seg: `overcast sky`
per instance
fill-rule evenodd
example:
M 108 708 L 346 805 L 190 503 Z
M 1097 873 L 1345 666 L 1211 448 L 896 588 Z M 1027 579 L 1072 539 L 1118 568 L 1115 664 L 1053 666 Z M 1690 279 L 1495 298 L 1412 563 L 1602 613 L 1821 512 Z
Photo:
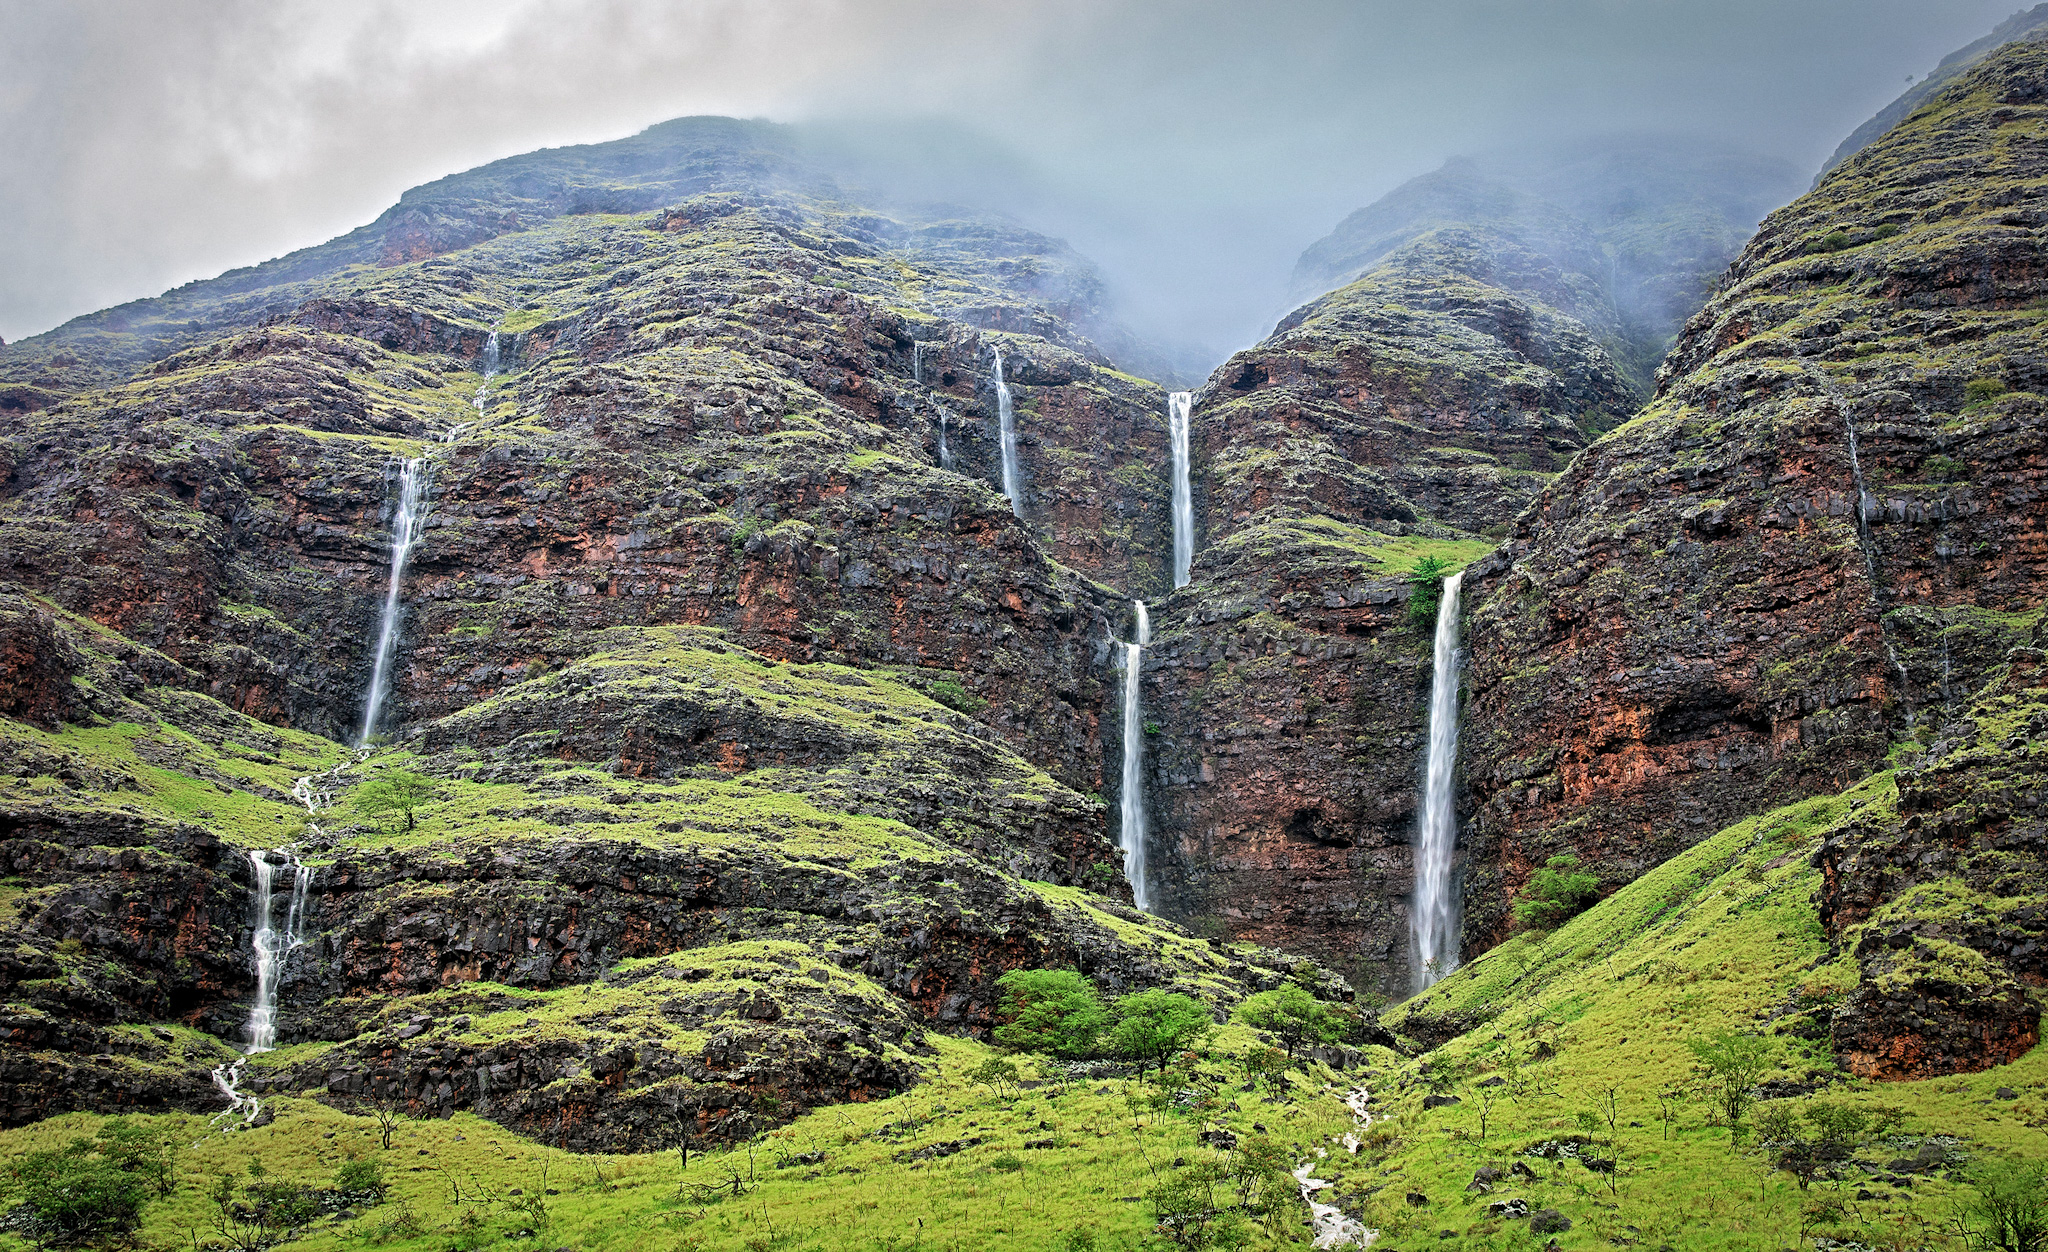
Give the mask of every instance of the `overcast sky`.
M 699 112 L 875 125 L 932 116 L 986 135 L 1034 173 L 1076 244 L 1105 261 L 1153 326 L 1214 341 L 1266 320 L 1295 254 L 1349 211 L 1450 155 L 1511 143 L 1621 129 L 1691 133 L 1816 167 L 1844 136 L 1949 51 L 1980 36 L 2019 6 L 2008 0 L 1028 0 L 960 4 L 926 0 L 426 0 L 0 0 L 0 335 L 12 340 L 83 313 L 318 242 L 371 220 L 410 185 L 533 148 L 620 137 L 669 117 Z

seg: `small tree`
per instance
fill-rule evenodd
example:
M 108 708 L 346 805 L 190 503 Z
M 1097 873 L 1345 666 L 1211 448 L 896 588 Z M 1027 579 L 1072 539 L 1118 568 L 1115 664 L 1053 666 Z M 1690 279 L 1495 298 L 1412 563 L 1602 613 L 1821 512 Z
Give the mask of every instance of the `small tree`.
M 1550 930 L 1589 908 L 1599 900 L 1599 881 L 1596 875 L 1584 869 L 1577 855 L 1567 853 L 1549 858 L 1544 868 L 1536 870 L 1525 885 L 1514 907 L 1516 921 L 1526 929 L 1542 931 Z
M 1009 970 L 995 981 L 1002 995 L 1001 1013 L 1009 1019 L 992 1032 L 996 1041 L 1006 1047 L 1066 1059 L 1085 1057 L 1094 1051 L 1098 1037 L 1111 1018 L 1093 984 L 1072 970 Z
M 1753 1099 L 1752 1089 L 1777 1062 L 1777 1051 L 1772 1042 L 1760 1036 L 1722 1029 L 1706 1040 L 1689 1040 L 1687 1045 L 1705 1071 L 1730 1124 L 1732 1141 L 1737 1135 L 1736 1129 Z
M 390 815 L 402 816 L 404 833 L 409 833 L 415 828 L 415 809 L 433 799 L 433 780 L 414 771 L 393 768 L 362 784 L 355 793 L 355 806 L 361 812 L 374 818 Z
M 1275 990 L 1258 993 L 1246 998 L 1236 1009 L 1234 1018 L 1255 1028 L 1267 1031 L 1278 1037 L 1291 1060 L 1302 1043 L 1333 1043 L 1344 1036 L 1346 1024 L 1343 1019 L 1297 984 L 1287 983 Z
M 1166 1059 L 1197 1044 L 1216 1028 L 1208 1009 L 1202 1003 L 1184 994 L 1156 989 L 1124 995 L 1112 1007 L 1113 1024 L 1105 1037 L 1111 1052 L 1138 1062 L 1141 1074 L 1148 1064 L 1163 1069 Z

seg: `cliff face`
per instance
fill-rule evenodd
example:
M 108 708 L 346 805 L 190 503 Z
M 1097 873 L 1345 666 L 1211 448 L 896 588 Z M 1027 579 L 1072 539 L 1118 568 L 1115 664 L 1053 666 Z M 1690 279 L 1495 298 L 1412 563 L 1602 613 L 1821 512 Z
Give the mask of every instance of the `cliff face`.
M 1192 584 L 1155 609 L 1155 645 L 1147 650 L 1146 710 L 1160 726 L 1151 760 L 1159 909 L 1219 931 L 1320 954 L 1363 984 L 1390 991 L 1409 985 L 1406 911 L 1430 672 L 1431 623 L 1409 615 L 1407 573 L 1425 555 L 1460 565 L 1483 554 L 1512 518 L 1595 432 L 1619 420 L 1635 403 L 1630 385 L 1582 314 L 1610 332 L 1620 325 L 1601 291 L 1555 255 L 1594 246 L 1561 214 L 1546 252 L 1488 208 L 1497 186 L 1460 165 L 1405 188 L 1309 252 L 1303 267 L 1367 266 L 1361 276 L 1290 315 L 1267 341 L 1232 358 L 1194 398 L 1191 459 L 1198 544 Z
M 0 649 L 7 766 L 0 787 L 14 960 L 0 975 L 7 1034 L 0 1084 L 14 1121 L 78 1107 L 217 1105 L 210 1076 L 249 1012 L 252 849 L 291 844 L 316 872 L 282 990 L 279 1052 L 252 1061 L 245 1080 L 433 1111 L 463 1107 L 585 1147 L 666 1144 L 682 1117 L 714 1135 L 726 1116 L 900 1091 L 923 1073 L 923 1031 L 986 1029 L 997 974 L 1019 965 L 1077 965 L 1112 988 L 1181 984 L 1228 998 L 1273 983 L 1298 961 L 1214 950 L 1132 912 L 1100 801 L 1110 632 L 1127 596 L 1161 590 L 1170 551 L 1163 392 L 1113 368 L 1083 329 L 1107 325 L 1094 272 L 1065 246 L 1005 223 L 848 204 L 772 127 L 696 118 L 617 144 L 519 157 L 412 192 L 379 222 L 329 245 L 78 322 L 0 352 Z M 354 753 L 387 582 L 401 465 L 424 474 L 426 517 L 407 566 L 391 696 L 368 753 Z M 1022 519 L 1002 496 L 993 368 L 999 351 L 1016 401 Z M 402 767 L 429 777 L 433 795 L 402 823 L 355 801 L 363 785 Z
M 1463 769 L 1468 791 L 1467 942 L 1484 943 L 1503 933 L 1509 897 L 1533 864 L 1569 848 L 1621 881 L 1737 816 L 1840 785 L 1876 767 L 1895 743 L 1934 734 L 2029 627 L 2043 594 L 2042 426 L 2041 225 L 2035 188 L 2048 94 L 2048 50 L 2026 43 L 2001 50 L 1765 224 L 1711 301 L 1690 323 L 1663 370 L 1656 399 L 1630 423 L 1587 450 L 1517 523 L 1508 544 L 1476 569 Z

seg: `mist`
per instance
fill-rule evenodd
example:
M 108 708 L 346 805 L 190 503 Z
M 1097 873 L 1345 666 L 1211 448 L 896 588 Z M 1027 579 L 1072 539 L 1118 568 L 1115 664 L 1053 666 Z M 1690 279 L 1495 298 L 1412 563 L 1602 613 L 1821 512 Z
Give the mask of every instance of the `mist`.
M 2012 10 L 2014 0 L 1568 0 L 1531 4 L 1453 0 L 1425 5 L 1326 0 L 1252 6 L 1209 0 L 1048 0 L 968 6 L 931 0 L 698 0 L 528 0 L 339 6 L 295 0 L 4 0 L 0 63 L 0 335 L 12 341 L 81 314 L 319 242 L 371 220 L 411 185 L 539 147 L 615 139 L 676 115 L 712 113 L 803 123 L 900 170 L 922 170 L 934 195 L 1002 209 L 1073 244 L 1104 267 L 1139 331 L 1216 356 L 1257 339 L 1285 309 L 1294 258 L 1351 211 L 1459 153 L 1537 150 L 1619 130 L 1774 158 L 1814 171 L 1843 137 L 1951 50 L 1983 34 Z

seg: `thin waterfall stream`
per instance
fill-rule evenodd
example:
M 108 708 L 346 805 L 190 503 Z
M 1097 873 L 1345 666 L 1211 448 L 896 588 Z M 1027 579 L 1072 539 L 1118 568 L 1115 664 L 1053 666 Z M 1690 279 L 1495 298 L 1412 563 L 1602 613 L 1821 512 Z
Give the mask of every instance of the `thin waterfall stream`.
M 1169 429 L 1172 459 L 1171 495 L 1174 540 L 1173 585 L 1176 589 L 1189 585 L 1194 537 L 1189 466 L 1191 393 L 1182 391 L 1169 394 Z
M 1447 576 L 1442 585 L 1435 632 L 1427 762 L 1419 834 L 1415 856 L 1415 891 L 1411 906 L 1411 930 L 1414 952 L 1414 979 L 1417 990 L 1425 989 L 1457 968 L 1459 961 L 1459 926 L 1453 869 L 1457 832 L 1453 785 L 1458 735 L 1460 573 Z
M 396 487 L 396 504 L 392 522 L 389 575 L 377 631 L 371 678 L 367 689 L 358 745 L 367 744 L 375 733 L 391 684 L 391 671 L 403 617 L 403 578 L 427 519 L 432 485 L 432 465 L 427 455 L 400 461 Z M 501 355 L 499 331 L 491 330 L 483 348 L 482 377 L 472 403 L 480 420 L 486 411 L 490 384 L 500 371 Z M 476 423 L 459 423 L 443 433 L 442 444 L 451 444 Z
M 427 499 L 431 486 L 431 468 L 425 456 L 402 461 L 398 476 L 396 509 L 392 520 L 389 577 L 379 623 L 372 671 L 358 743 L 368 743 L 375 731 L 390 684 L 390 668 L 400 630 L 403 606 L 402 591 L 405 571 L 425 519 Z
M 1135 908 L 1149 912 L 1149 894 L 1146 884 L 1146 821 L 1142 773 L 1144 728 L 1142 723 L 1141 692 L 1143 649 L 1149 641 L 1149 618 L 1143 600 L 1133 601 L 1135 615 L 1134 642 L 1120 645 L 1124 653 L 1123 714 L 1123 754 L 1120 843 L 1124 854 L 1124 873 L 1132 889 Z
M 1002 355 L 999 347 L 994 349 L 993 383 L 997 398 L 1001 453 L 1002 488 L 1009 501 L 1015 516 L 1022 518 L 1023 514 L 1019 482 L 1020 474 L 1016 448 L 1015 426 L 1012 394 L 1004 376 Z

